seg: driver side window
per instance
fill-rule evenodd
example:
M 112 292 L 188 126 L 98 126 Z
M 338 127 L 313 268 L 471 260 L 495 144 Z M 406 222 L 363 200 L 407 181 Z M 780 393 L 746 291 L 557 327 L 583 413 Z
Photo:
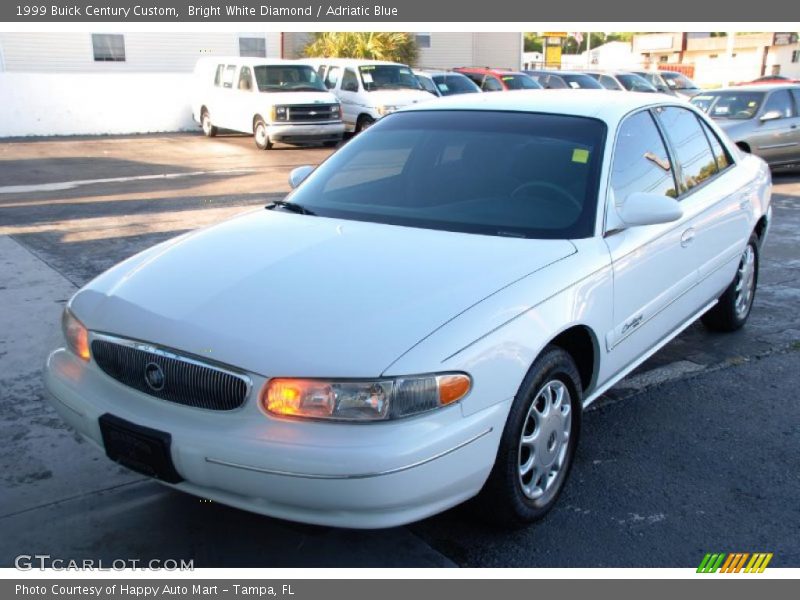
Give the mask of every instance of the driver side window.
M 771 93 L 766 103 L 763 114 L 773 111 L 778 111 L 782 117 L 787 118 L 795 116 L 794 108 L 791 96 L 789 90 L 781 89 Z
M 628 117 L 620 127 L 615 148 L 610 182 L 614 195 L 615 203 L 619 206 L 623 204 L 629 195 L 638 192 L 654 193 L 677 198 L 675 181 L 669 157 L 663 140 L 650 112 L 646 110 Z

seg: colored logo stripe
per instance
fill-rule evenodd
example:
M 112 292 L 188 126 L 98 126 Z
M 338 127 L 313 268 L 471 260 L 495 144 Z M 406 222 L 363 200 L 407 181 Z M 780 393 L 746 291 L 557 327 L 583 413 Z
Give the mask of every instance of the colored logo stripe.
M 701 573 L 713 573 L 718 571 L 721 573 L 740 573 L 743 568 L 745 573 L 763 573 L 773 556 L 773 553 L 706 553 L 696 572 Z

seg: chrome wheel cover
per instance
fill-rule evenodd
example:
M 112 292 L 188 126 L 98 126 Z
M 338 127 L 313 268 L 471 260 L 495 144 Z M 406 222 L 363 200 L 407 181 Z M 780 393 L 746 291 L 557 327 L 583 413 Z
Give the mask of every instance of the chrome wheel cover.
M 735 286 L 735 310 L 737 318 L 744 319 L 747 315 L 750 309 L 752 303 L 755 287 L 755 251 L 752 245 L 748 244 L 742 256 L 737 274 Z
M 256 125 L 255 135 L 258 145 L 262 146 L 266 146 L 268 138 L 266 127 L 262 122 Z
M 572 409 L 571 396 L 566 385 L 559 380 L 554 379 L 545 383 L 536 395 L 527 413 L 520 438 L 518 454 L 518 477 L 521 488 L 526 497 L 532 500 L 542 500 L 551 495 L 558 489 L 556 483 L 565 470 L 572 424 Z

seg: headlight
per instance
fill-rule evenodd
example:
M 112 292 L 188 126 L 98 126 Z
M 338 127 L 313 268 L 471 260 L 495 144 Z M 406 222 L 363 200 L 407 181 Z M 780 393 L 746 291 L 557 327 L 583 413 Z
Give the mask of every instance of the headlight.
M 271 121 L 284 121 L 288 120 L 288 107 L 284 106 L 273 106 L 271 110 Z
M 376 108 L 379 115 L 384 116 L 393 112 L 399 108 L 394 105 L 383 105 Z
M 277 378 L 269 380 L 262 393 L 261 402 L 266 411 L 274 415 L 345 421 L 376 421 L 402 418 L 454 403 L 466 396 L 472 387 L 469 375 L 458 373 L 448 373 L 422 376 L 369 380 L 326 380 Z
M 339 104 L 334 104 L 336 105 L 331 105 L 330 109 L 331 113 L 330 114 L 331 118 L 336 119 L 341 119 L 341 108 Z
M 80 358 L 87 362 L 90 358 L 90 354 L 88 338 L 88 330 L 72 313 L 67 307 L 62 316 L 62 328 L 68 348 Z

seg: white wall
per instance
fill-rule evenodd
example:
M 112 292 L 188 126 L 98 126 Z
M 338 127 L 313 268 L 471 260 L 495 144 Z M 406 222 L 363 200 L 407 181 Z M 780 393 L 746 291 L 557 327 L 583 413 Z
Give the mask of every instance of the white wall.
M 190 104 L 192 74 L 103 73 L 99 74 L 71 73 L 25 73 L 3 72 L 0 76 L 0 137 L 90 134 L 121 134 L 189 130 L 198 128 L 192 118 Z
M 239 33 L 160 32 L 124 32 L 126 60 L 122 62 L 94 62 L 91 32 L 69 32 L 47 33 L 23 32 L 0 32 L 0 45 L 7 71 L 36 72 L 191 72 L 198 58 L 207 55 L 239 55 Z M 266 36 L 267 57 L 280 57 L 280 32 L 241 34 L 241 35 Z M 98 30 L 93 33 L 121 33 L 114 30 Z

